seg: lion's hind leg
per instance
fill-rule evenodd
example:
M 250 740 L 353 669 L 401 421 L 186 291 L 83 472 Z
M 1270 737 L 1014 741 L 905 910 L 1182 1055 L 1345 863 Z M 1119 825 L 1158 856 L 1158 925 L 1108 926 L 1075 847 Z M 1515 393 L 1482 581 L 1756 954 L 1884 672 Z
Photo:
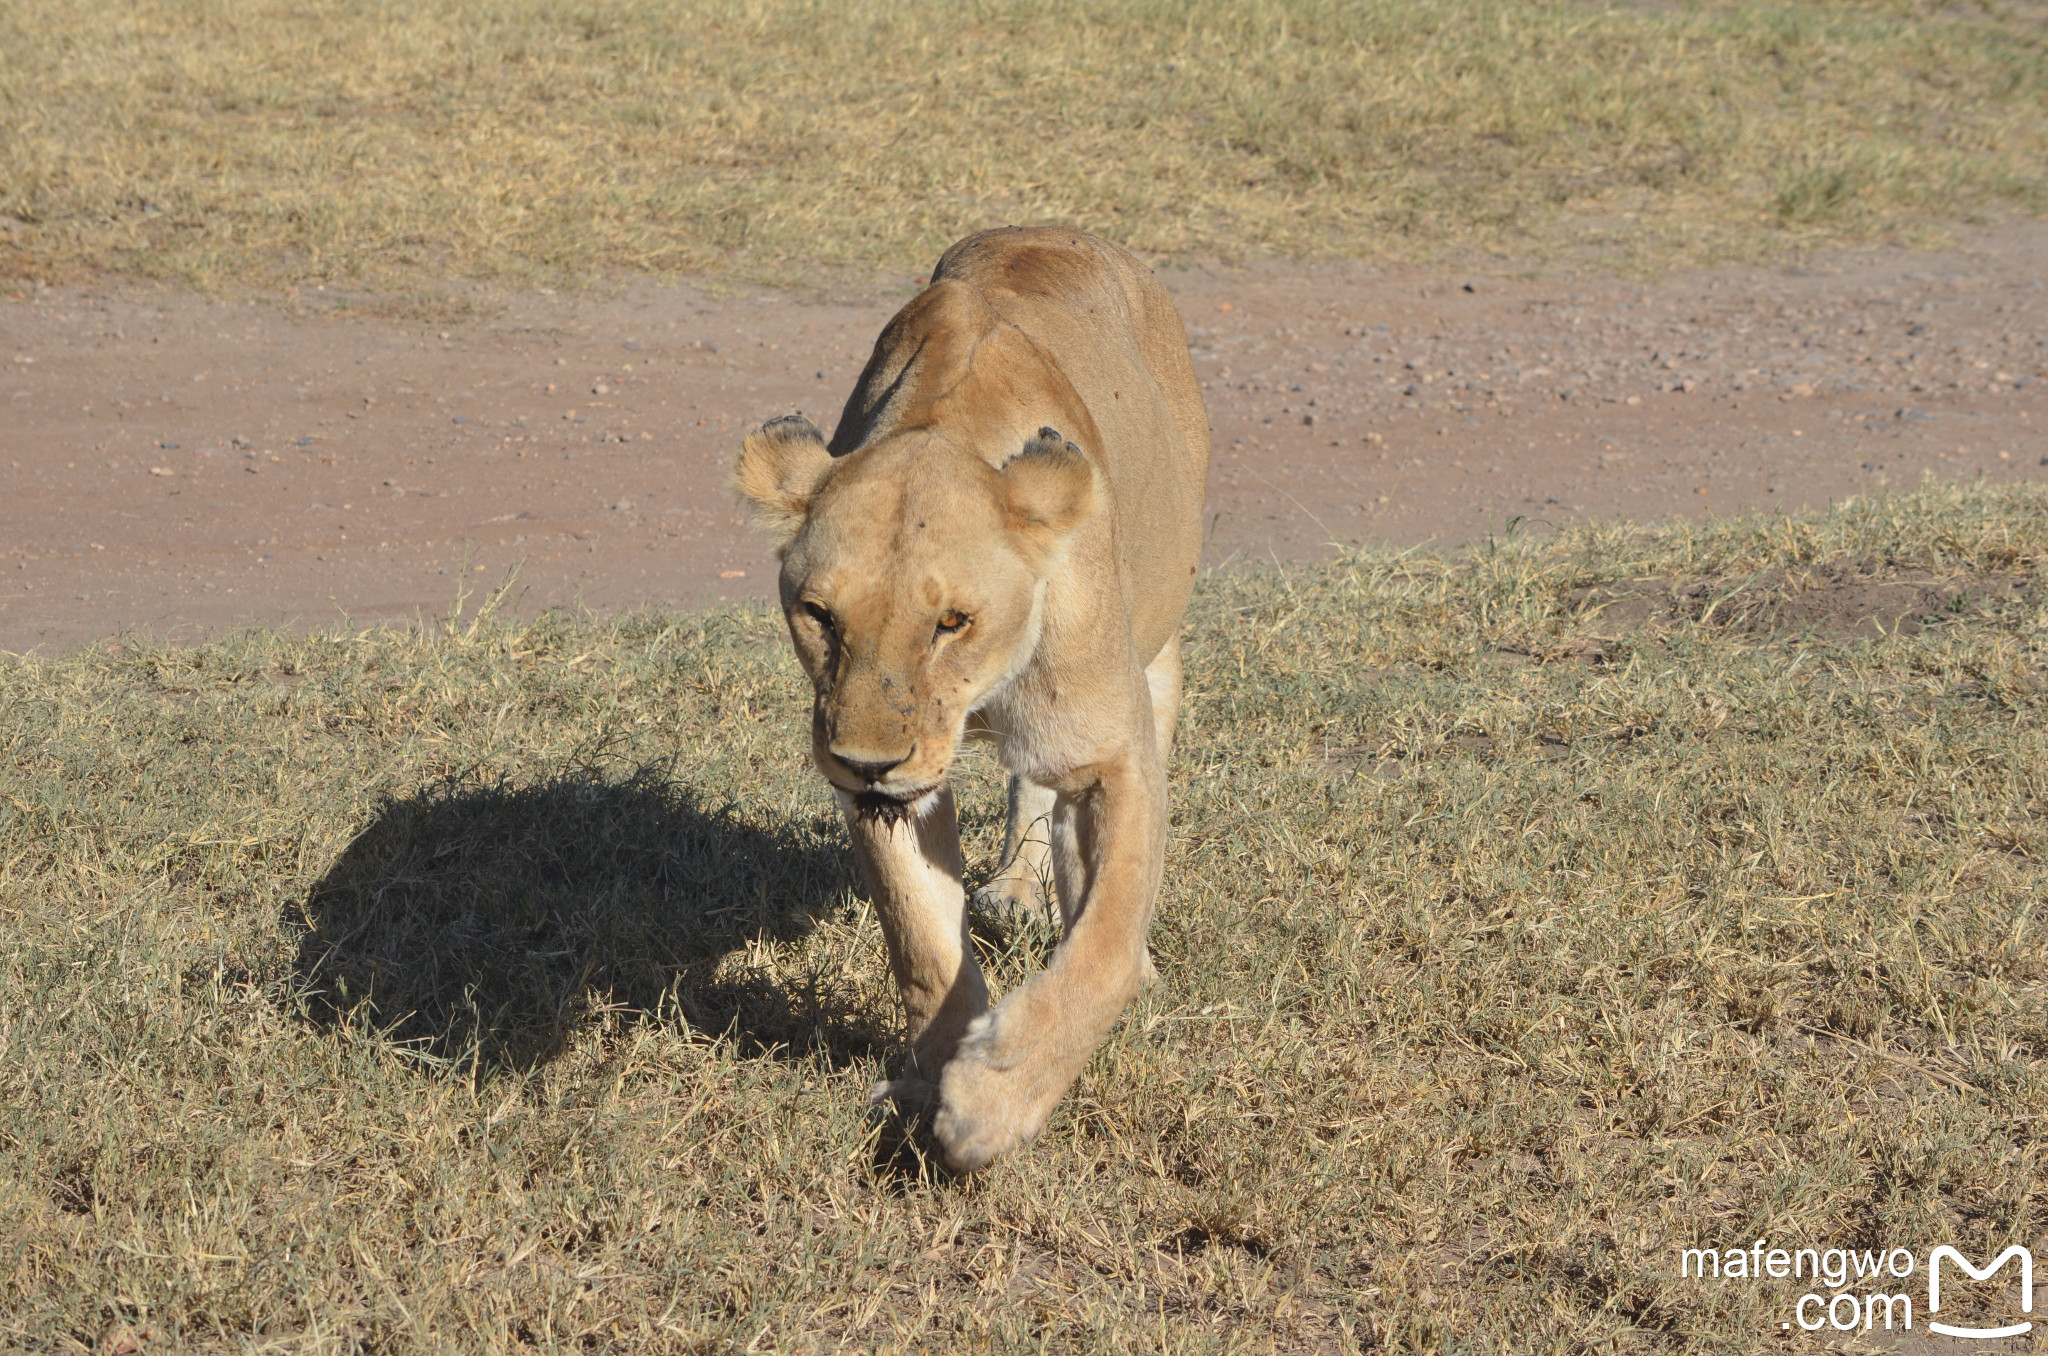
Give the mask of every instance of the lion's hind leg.
M 1054 791 L 1013 773 L 1009 780 L 1007 818 L 1002 870 L 976 893 L 976 904 L 986 912 L 1009 923 L 1050 917 L 1052 889 L 1052 820 L 1056 799 Z
M 1183 683 L 1183 670 L 1180 638 L 1177 632 L 1161 649 L 1145 669 L 1148 692 L 1152 705 L 1156 750 L 1163 766 L 1168 762 L 1174 737 Z
M 1146 667 L 1145 674 L 1152 710 L 1156 752 L 1163 784 L 1170 759 L 1183 685 L 1183 668 L 1180 636 L 1177 632 Z M 1148 986 L 1157 981 L 1157 971 L 1147 945 L 1142 952 L 1141 979 Z

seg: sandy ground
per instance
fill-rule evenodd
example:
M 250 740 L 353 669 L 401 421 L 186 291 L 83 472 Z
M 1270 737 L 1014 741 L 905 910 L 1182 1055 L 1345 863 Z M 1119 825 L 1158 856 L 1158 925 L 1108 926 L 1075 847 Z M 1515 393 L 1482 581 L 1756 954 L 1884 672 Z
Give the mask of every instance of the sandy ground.
M 0 649 L 57 651 L 134 627 L 185 641 L 249 622 L 316 625 L 446 612 L 462 578 L 483 589 L 518 564 L 518 607 L 680 605 L 773 593 L 774 563 L 723 487 L 723 473 L 746 427 L 794 408 L 830 424 L 881 325 L 917 284 L 825 299 L 644 284 L 610 296 L 462 294 L 473 320 L 392 317 L 376 300 L 314 291 L 286 305 L 219 302 L 131 286 L 41 292 L 0 309 Z M 1831 256 L 1794 269 L 1700 271 L 1649 282 L 1490 267 L 1431 274 L 1345 266 L 1188 267 L 1162 273 L 1182 309 L 1215 431 L 1208 517 L 1211 561 L 1314 558 L 1337 544 L 1458 544 L 1522 518 L 1538 523 L 1802 507 L 1935 476 L 2048 479 L 2048 225 L 2030 222 L 1976 234 L 1946 255 L 1877 250 Z

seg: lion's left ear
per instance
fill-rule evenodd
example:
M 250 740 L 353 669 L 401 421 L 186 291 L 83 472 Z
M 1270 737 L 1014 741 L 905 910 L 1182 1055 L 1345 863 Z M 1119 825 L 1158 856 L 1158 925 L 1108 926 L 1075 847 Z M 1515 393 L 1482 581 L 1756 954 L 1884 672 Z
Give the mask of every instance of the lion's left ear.
M 1064 440 L 1058 431 L 1048 427 L 1026 442 L 1022 450 L 1002 466 L 1001 475 L 1011 529 L 1043 551 L 1054 552 L 1069 533 L 1100 510 L 1108 500 L 1099 470 L 1075 445 Z
M 754 505 L 759 523 L 776 537 L 777 546 L 786 545 L 803 525 L 811 502 L 832 464 L 821 432 L 801 414 L 777 417 L 746 436 L 731 477 L 731 486 Z

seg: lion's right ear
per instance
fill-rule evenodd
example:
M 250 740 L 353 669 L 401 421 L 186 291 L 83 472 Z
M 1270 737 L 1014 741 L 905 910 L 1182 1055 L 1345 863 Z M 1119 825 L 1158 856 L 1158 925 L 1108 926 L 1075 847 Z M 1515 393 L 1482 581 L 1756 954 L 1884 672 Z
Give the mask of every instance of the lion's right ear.
M 1108 498 L 1100 472 L 1083 452 L 1054 429 L 1045 426 L 1000 468 L 1010 525 L 1023 541 L 1030 542 L 1045 564 L 1055 557 L 1072 530 L 1102 509 Z
M 732 487 L 753 504 L 759 523 L 776 537 L 778 545 L 786 544 L 802 526 L 812 500 L 832 463 L 821 432 L 801 414 L 778 417 L 746 436 L 731 478 Z

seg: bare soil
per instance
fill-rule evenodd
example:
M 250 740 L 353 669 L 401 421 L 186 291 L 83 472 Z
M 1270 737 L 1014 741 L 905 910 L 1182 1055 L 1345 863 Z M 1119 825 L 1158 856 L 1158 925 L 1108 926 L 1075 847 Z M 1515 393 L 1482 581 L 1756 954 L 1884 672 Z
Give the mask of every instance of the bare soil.
M 430 309 L 318 290 L 281 303 L 213 300 L 130 285 L 37 292 L 0 308 L 0 649 L 58 651 L 133 628 L 185 641 L 240 625 L 372 621 L 448 611 L 465 579 L 478 590 L 518 567 L 517 607 L 679 605 L 773 593 L 774 563 L 723 487 L 725 469 L 746 427 L 793 408 L 830 422 L 884 322 L 918 280 L 851 293 L 805 296 L 640 283 L 605 295 L 453 293 Z M 1845 496 L 1941 478 L 2048 479 L 2048 224 L 2024 223 L 1978 232 L 1944 255 L 1879 249 L 1823 257 L 1791 269 L 1725 268 L 1644 280 L 1519 269 L 1500 259 L 1459 272 L 1286 264 L 1168 267 L 1161 274 L 1181 306 L 1214 426 L 1208 557 L 1215 562 L 1311 558 L 1348 544 L 1452 545 L 1494 533 L 1617 515 L 1640 519 L 1820 505 Z
M 1895 567 L 1873 557 L 1862 557 L 1803 570 L 1768 569 L 1740 579 L 1641 579 L 1577 591 L 1573 600 L 1581 612 L 1594 615 L 1600 631 L 1611 636 L 1685 623 L 1716 624 L 1744 633 L 1833 638 L 1920 634 L 1928 625 L 1961 619 L 2010 600 L 2024 602 L 2032 577 L 2018 574 L 1936 576 L 1927 570 Z

